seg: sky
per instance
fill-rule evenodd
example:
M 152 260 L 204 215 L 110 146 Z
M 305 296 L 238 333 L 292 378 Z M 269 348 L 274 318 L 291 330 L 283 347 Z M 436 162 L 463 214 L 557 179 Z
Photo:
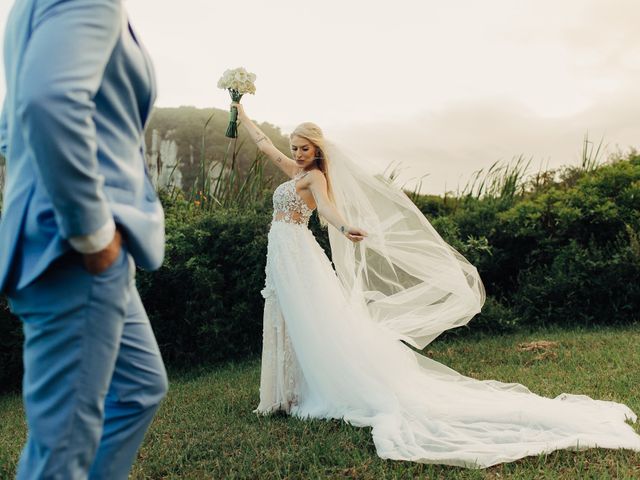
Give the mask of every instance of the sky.
M 640 145 L 640 31 L 637 27 L 640 7 L 638 0 L 394 0 L 325 0 L 321 1 L 287 0 L 224 2 L 205 0 L 124 0 L 131 22 L 150 53 L 156 67 L 159 89 L 156 106 L 229 107 L 228 93 L 215 87 L 225 69 L 242 66 L 257 75 L 257 93 L 242 100 L 251 118 L 279 125 L 286 133 L 301 121 L 314 121 L 324 129 L 325 135 L 351 148 L 377 172 L 391 163 L 400 164 L 404 180 L 425 176 L 422 190 L 438 194 L 463 186 L 475 170 L 522 155 L 531 160 L 532 171 L 578 163 L 585 135 L 597 144 L 602 140 L 608 153 Z M 3 29 L 11 0 L 1 0 L 0 15 Z M 0 98 L 4 97 L 4 81 L 0 79 Z

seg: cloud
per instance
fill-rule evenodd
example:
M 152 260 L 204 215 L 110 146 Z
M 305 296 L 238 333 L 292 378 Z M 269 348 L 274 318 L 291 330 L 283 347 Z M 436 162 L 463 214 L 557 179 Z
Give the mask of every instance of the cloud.
M 579 164 L 584 137 L 587 133 L 590 140 L 597 143 L 604 139 L 605 153 L 640 145 L 640 119 L 637 114 L 640 103 L 640 94 L 634 89 L 629 88 L 601 97 L 598 102 L 582 112 L 564 117 L 548 118 L 541 117 L 522 105 L 506 98 L 497 98 L 454 104 L 437 112 L 432 112 L 404 121 L 362 124 L 342 128 L 333 132 L 340 141 L 349 144 L 359 151 L 360 156 L 369 160 L 373 168 L 380 170 L 392 162 L 400 162 L 406 168 L 401 177 L 406 180 L 428 174 L 423 183 L 423 191 L 439 194 L 462 187 L 475 171 L 488 167 L 497 160 L 508 161 L 521 155 L 531 160 L 531 171 Z
M 538 0 L 529 3 L 510 0 L 477 0 L 378 2 L 328 0 L 313 8 L 292 0 L 241 3 L 185 0 L 177 7 L 172 2 L 127 1 L 132 21 L 150 51 L 158 72 L 160 106 L 190 105 L 227 108 L 228 94 L 215 88 L 215 82 L 225 68 L 243 65 L 258 74 L 258 93 L 246 99 L 247 109 L 254 118 L 281 125 L 285 131 L 298 122 L 311 119 L 363 153 L 374 169 L 381 170 L 393 161 L 406 165 L 405 178 L 430 174 L 424 181 L 427 189 L 437 194 L 465 183 L 475 170 L 522 154 L 533 159 L 532 168 L 548 162 L 549 168 L 578 161 L 584 134 L 597 142 L 602 136 L 611 146 L 639 145 L 640 67 L 640 29 L 636 28 L 640 7 L 638 0 Z M 9 8 L 3 1 L 0 6 L 0 34 Z M 4 95 L 4 79 L 0 79 L 0 100 Z

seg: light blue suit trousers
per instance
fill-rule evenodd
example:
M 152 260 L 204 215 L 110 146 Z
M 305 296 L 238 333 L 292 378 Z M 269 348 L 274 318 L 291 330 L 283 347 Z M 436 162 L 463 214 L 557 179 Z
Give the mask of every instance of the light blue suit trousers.
M 70 252 L 59 259 L 32 284 L 16 292 L 10 292 L 11 309 L 23 320 L 25 340 L 25 373 L 23 391 L 29 434 L 18 468 L 18 479 L 87 479 L 126 479 L 146 430 L 167 390 L 167 378 L 158 347 L 135 285 L 133 260 L 124 247 L 117 261 L 103 273 L 94 276 L 85 271 L 79 254 Z

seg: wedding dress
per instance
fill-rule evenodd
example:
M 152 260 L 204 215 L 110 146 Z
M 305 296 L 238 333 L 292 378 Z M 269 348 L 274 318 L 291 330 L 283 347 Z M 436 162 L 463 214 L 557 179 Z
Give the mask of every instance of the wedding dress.
M 330 152 L 334 196 L 348 222 L 369 231 L 368 238 L 356 246 L 332 231 L 332 255 L 336 270 L 307 227 L 312 211 L 297 193 L 296 185 L 304 172 L 279 186 L 273 194 L 274 215 L 269 233 L 265 289 L 261 292 L 265 300 L 260 402 L 255 412 L 265 414 L 280 410 L 301 418 L 343 419 L 353 425 L 372 427 L 372 436 L 378 454 L 381 458 L 481 468 L 559 449 L 624 448 L 640 451 L 640 438 L 625 420 L 636 421 L 636 415 L 623 404 L 592 399 L 583 395 L 562 394 L 553 399 L 541 397 L 519 384 L 469 378 L 411 350 L 405 343 L 422 348 L 444 329 L 465 323 L 478 311 L 484 300 L 484 290 L 475 269 L 439 237 L 401 192 L 357 169 L 339 150 L 326 148 Z M 386 200 L 357 210 L 358 202 L 372 201 L 382 191 Z M 419 250 L 414 242 L 423 241 Z M 400 207 L 390 208 L 394 200 Z

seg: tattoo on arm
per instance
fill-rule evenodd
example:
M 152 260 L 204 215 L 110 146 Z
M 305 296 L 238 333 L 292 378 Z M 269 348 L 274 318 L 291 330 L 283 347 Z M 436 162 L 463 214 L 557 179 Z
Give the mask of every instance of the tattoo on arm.
M 260 136 L 262 137 L 256 139 L 255 142 L 256 144 L 261 142 L 262 141 L 267 140 L 267 137 L 263 135 L 264 136 Z
M 280 163 L 282 162 L 282 157 L 278 156 L 276 159 L 277 162 Z

